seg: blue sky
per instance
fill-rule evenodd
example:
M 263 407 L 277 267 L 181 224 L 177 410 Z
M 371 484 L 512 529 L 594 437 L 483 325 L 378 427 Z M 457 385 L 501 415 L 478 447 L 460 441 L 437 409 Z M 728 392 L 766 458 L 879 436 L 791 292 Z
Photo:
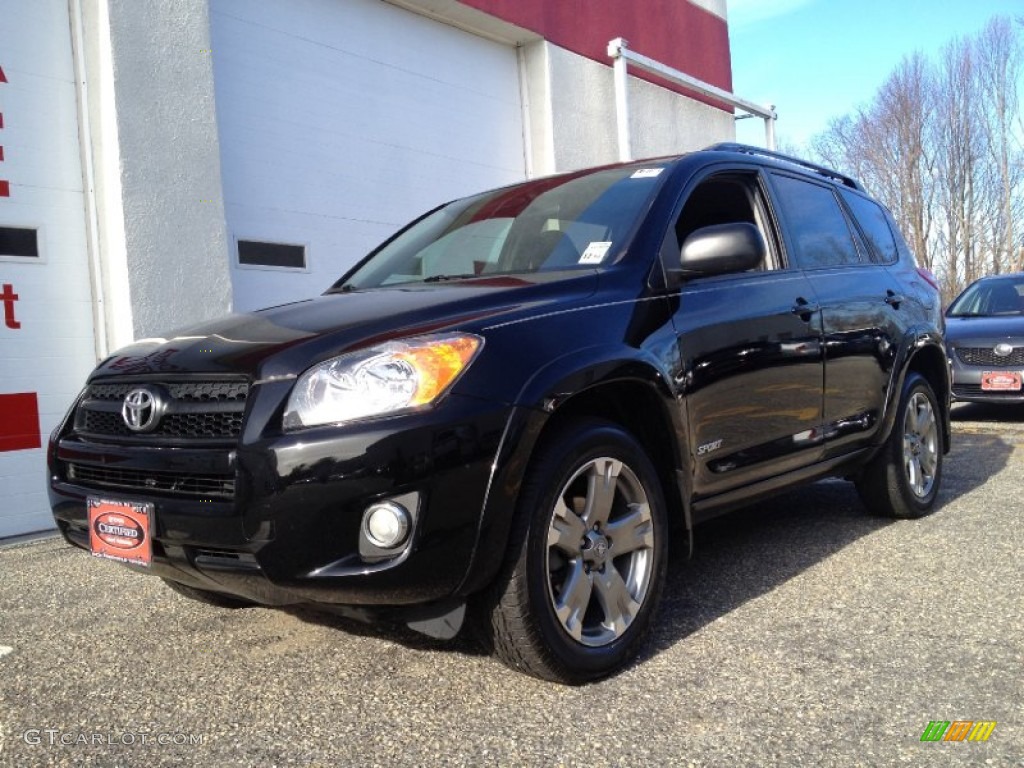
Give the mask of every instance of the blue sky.
M 734 94 L 761 104 L 775 103 L 778 112 L 777 135 L 785 141 L 798 146 L 826 128 L 829 119 L 844 114 L 869 101 L 883 81 L 905 55 L 918 51 L 933 59 L 953 37 L 975 35 L 993 15 L 1024 16 L 1024 0 L 727 0 L 731 43 Z M 763 120 L 750 119 L 737 122 L 737 140 L 763 145 Z

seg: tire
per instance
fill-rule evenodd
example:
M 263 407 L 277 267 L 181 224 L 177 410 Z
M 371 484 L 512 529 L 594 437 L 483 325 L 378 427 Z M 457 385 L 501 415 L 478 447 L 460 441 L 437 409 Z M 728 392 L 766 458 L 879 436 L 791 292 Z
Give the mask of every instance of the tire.
M 921 518 L 934 510 L 940 485 L 944 450 L 942 429 L 936 397 L 929 383 L 919 374 L 911 372 L 906 376 L 893 429 L 885 444 L 862 472 L 856 483 L 860 497 L 870 512 L 883 516 L 905 519 Z
M 193 600 L 218 607 L 233 609 L 255 606 L 255 604 L 245 599 L 189 586 L 167 579 L 162 579 L 169 588 L 186 597 Z
M 605 676 L 621 668 L 638 651 L 659 600 L 667 563 L 667 536 L 665 504 L 657 473 L 636 439 L 612 422 L 588 420 L 552 435 L 536 453 L 522 487 L 505 566 L 485 606 L 485 639 L 499 658 L 513 668 L 541 678 L 567 684 L 579 684 Z

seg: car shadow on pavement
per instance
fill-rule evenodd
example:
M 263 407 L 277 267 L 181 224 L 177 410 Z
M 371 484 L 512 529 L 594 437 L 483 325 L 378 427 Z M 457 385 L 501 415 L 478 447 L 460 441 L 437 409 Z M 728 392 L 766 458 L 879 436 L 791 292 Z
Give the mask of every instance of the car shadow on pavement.
M 308 606 L 285 606 L 280 609 L 305 622 L 316 624 L 357 636 L 374 638 L 397 643 L 410 649 L 425 651 L 437 650 L 475 655 L 489 655 L 467 626 L 452 640 L 435 639 L 410 629 L 405 623 L 380 616 L 360 618 L 333 612 L 329 608 Z
M 1016 404 L 958 403 L 951 410 L 951 418 L 954 423 L 973 422 L 994 426 L 1000 423 L 1014 425 L 1024 425 L 1024 403 Z
M 864 537 L 893 524 L 928 525 L 927 520 L 901 522 L 871 516 L 863 506 L 852 483 L 840 479 L 822 481 L 701 524 L 694 531 L 694 557 L 687 559 L 687 540 L 681 532 L 674 534 L 670 542 L 671 556 L 660 609 L 647 643 L 633 664 L 640 664 L 719 618 L 784 583 Z M 996 428 L 977 433 L 955 435 L 952 450 L 946 457 L 939 509 L 953 508 L 957 500 L 1003 469 L 1014 446 L 1000 437 Z M 435 640 L 415 632 L 399 622 L 380 621 L 367 622 L 306 607 L 283 608 L 297 618 L 348 633 L 395 642 L 414 650 L 440 650 L 471 655 L 487 655 L 468 626 L 452 641 Z
M 865 536 L 891 525 L 928 525 L 928 518 L 918 521 L 899 521 L 871 516 L 863 506 L 852 483 L 837 479 L 822 481 L 700 525 L 694 530 L 694 555 L 687 563 L 685 540 L 677 541 L 664 592 L 661 616 L 652 631 L 652 640 L 636 662 L 640 662 L 671 646 L 720 617 L 779 586 Z M 975 434 L 954 434 L 951 452 L 945 457 L 938 511 L 955 511 L 956 501 L 1005 468 L 1015 447 L 991 428 Z
M 661 616 L 652 632 L 652 641 L 639 661 L 669 647 L 747 602 L 767 593 L 863 537 L 894 524 L 893 520 L 870 516 L 863 507 L 852 483 L 840 480 L 827 480 L 768 500 L 702 524 L 694 530 L 694 556 L 687 562 L 685 539 L 677 541 L 663 595 Z

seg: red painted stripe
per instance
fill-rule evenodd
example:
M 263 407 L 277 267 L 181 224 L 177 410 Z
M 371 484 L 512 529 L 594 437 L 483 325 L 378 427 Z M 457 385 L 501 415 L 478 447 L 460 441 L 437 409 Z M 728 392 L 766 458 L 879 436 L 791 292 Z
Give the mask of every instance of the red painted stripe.
M 4 126 L 3 121 L 3 113 L 0 113 L 0 128 L 1 130 Z
M 3 71 L 2 67 L 0 67 L 0 82 L 8 82 L 6 77 Z
M 620 36 L 628 41 L 630 49 L 727 91 L 732 92 L 731 65 L 728 26 L 724 19 L 685 0 L 587 0 L 583 2 L 552 2 L 548 0 L 460 0 L 465 4 L 539 34 L 552 43 L 610 67 L 612 61 L 607 55 L 607 42 Z M 702 98 L 686 90 L 632 69 L 632 74 L 702 101 L 731 110 L 715 101 Z
M 9 181 L 4 180 L 0 180 L 0 197 L 10 197 L 10 186 Z
M 0 145 L 0 161 L 1 163 L 4 159 L 4 154 L 3 147 L 4 146 Z
M 39 423 L 37 393 L 0 394 L 0 452 L 41 448 L 41 433 Z

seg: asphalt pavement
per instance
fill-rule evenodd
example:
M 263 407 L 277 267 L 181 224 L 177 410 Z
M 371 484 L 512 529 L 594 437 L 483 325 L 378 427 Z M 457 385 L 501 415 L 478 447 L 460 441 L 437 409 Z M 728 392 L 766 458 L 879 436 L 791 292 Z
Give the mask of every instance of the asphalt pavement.
M 639 661 L 614 678 L 578 689 L 544 683 L 508 670 L 463 638 L 445 646 L 394 628 L 372 628 L 308 610 L 218 609 L 191 602 L 153 580 L 91 557 L 53 537 L 0 547 L 0 766 L 532 766 L 928 766 L 959 765 L 1024 766 L 1024 410 L 958 406 L 939 510 L 924 520 L 890 522 L 866 516 L 850 483 L 825 481 L 698 528 L 694 559 L 674 556 L 660 616 Z M 920 741 L 931 721 L 995 721 L 987 742 Z

